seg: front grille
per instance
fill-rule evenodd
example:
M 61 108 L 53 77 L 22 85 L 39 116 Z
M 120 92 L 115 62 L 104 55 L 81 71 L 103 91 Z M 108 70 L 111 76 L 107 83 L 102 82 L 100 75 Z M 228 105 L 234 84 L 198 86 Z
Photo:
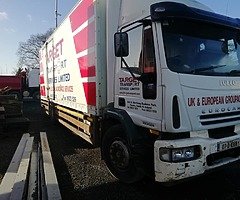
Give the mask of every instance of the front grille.
M 208 156 L 207 155 L 206 161 L 207 159 L 207 164 L 208 166 L 212 166 L 219 163 L 222 159 L 227 158 L 235 158 L 239 156 L 240 156 L 240 147 L 238 147 L 234 149 L 231 149 L 224 151 L 212 154 Z
M 210 125 L 224 123 L 229 122 L 240 121 L 240 111 L 237 111 L 233 112 L 223 113 L 215 114 L 201 115 L 200 118 L 200 123 L 203 125 Z

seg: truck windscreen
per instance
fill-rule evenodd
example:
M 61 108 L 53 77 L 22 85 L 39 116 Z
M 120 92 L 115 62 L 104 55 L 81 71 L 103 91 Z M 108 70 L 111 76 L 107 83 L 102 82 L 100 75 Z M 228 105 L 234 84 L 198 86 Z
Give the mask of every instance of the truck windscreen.
M 214 76 L 240 76 L 240 52 L 239 35 L 239 30 L 225 27 L 213 24 L 206 23 L 188 20 L 167 20 L 162 22 L 163 36 L 165 52 L 167 64 L 170 70 L 179 73 Z

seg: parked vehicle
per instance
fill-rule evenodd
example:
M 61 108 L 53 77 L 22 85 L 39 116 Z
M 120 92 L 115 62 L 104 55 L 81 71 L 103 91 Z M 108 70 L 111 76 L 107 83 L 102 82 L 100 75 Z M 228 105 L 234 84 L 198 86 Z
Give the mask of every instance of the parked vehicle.
M 153 176 L 157 182 L 170 183 L 196 176 L 239 160 L 240 152 L 240 137 L 239 133 L 240 113 L 240 20 L 216 14 L 206 6 L 194 0 L 106 0 L 83 0 L 78 2 L 63 22 L 43 46 L 40 51 L 40 80 L 41 102 L 42 107 L 50 117 L 59 121 L 73 132 L 94 145 L 101 147 L 102 156 L 113 175 L 125 182 L 130 183 L 139 180 L 145 176 Z
M 28 73 L 27 75 L 25 71 L 18 75 L 0 75 L 0 89 L 4 91 L 5 91 L 6 94 L 10 94 L 15 95 L 17 99 L 21 99 L 24 97 L 31 97 L 35 99 L 40 99 L 39 84 L 39 69 L 35 68 L 32 68 Z
M 34 68 L 30 69 L 26 76 L 25 74 L 23 81 L 24 80 L 25 85 L 23 93 L 24 98 L 25 97 L 32 97 L 32 98 L 37 100 L 40 99 L 40 86 L 39 81 L 40 69 L 38 68 Z
M 0 75 L 0 88 L 2 92 L 2 94 L 13 94 L 17 96 L 19 99 L 20 97 L 20 95 L 22 91 L 22 80 L 21 76 L 4 75 Z

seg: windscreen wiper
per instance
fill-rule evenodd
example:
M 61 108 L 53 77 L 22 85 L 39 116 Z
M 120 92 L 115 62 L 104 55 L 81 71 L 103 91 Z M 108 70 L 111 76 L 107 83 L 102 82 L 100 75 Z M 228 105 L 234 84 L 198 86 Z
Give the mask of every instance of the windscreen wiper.
M 195 73 L 196 73 L 205 71 L 214 69 L 222 67 L 225 67 L 227 65 L 211 65 L 211 66 L 199 68 L 195 69 L 190 72 Z
M 240 76 L 240 70 L 231 70 L 229 73 L 230 76 Z

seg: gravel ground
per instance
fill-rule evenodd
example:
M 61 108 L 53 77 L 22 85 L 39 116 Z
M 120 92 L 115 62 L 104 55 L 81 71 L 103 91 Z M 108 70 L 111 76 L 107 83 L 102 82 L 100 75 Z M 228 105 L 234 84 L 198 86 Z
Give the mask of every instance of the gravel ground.
M 191 199 L 222 199 L 235 200 L 240 199 L 240 163 L 235 164 L 225 169 L 175 186 L 169 187 L 147 180 L 134 184 L 128 185 L 120 182 L 111 176 L 101 158 L 99 148 L 94 148 L 86 142 L 71 133 L 64 127 L 58 124 L 51 123 L 46 116 L 41 114 L 39 102 L 27 101 L 24 104 L 24 115 L 30 119 L 31 121 L 28 131 L 31 135 L 38 137 L 39 131 L 46 131 L 54 163 L 62 198 L 68 200 L 102 200 L 136 200 L 175 199 L 193 200 Z M 25 131 L 20 128 L 13 127 L 6 133 L 0 135 L 0 183 L 6 171 L 22 135 Z

